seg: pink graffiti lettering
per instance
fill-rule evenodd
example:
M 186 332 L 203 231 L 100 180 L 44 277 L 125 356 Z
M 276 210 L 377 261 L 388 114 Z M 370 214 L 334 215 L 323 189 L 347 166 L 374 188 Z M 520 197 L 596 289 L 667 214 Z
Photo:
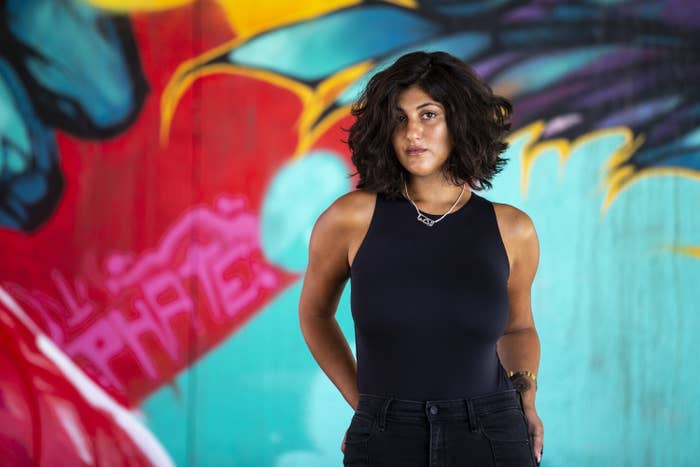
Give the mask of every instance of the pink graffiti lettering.
M 181 342 L 174 328 L 183 318 L 196 332 L 197 340 L 211 333 L 214 337 L 202 339 L 203 344 L 196 346 L 198 354 L 204 352 L 219 339 L 242 322 L 280 283 L 277 272 L 265 262 L 259 243 L 257 217 L 244 210 L 245 202 L 243 198 L 222 196 L 216 200 L 214 209 L 206 206 L 194 207 L 183 215 L 164 235 L 156 247 L 139 255 L 115 252 L 106 257 L 104 263 L 106 275 L 102 286 L 91 283 L 89 291 L 86 279 L 76 275 L 70 282 L 60 271 L 51 270 L 51 277 L 58 293 L 57 299 L 42 291 L 28 292 L 18 285 L 12 286 L 11 292 L 44 320 L 52 338 L 72 357 L 88 362 L 99 374 L 102 384 L 111 385 L 121 391 L 127 390 L 124 378 L 136 377 L 136 373 L 122 376 L 114 373 L 114 357 L 127 354 L 136 360 L 131 372 L 140 371 L 153 381 L 152 389 L 173 377 L 173 372 L 189 364 L 192 354 L 182 351 L 183 344 L 190 348 L 191 342 Z M 143 343 L 146 334 L 156 338 L 174 365 L 163 369 L 157 366 L 152 349 Z
M 160 321 L 166 326 L 169 320 L 173 317 L 179 314 L 186 313 L 191 315 L 193 325 L 199 329 L 195 314 L 194 305 L 191 298 L 187 293 L 180 279 L 172 271 L 166 270 L 149 277 L 144 277 L 141 287 L 143 294 L 148 305 L 158 316 Z M 134 304 L 139 302 L 138 298 Z
M 151 379 L 156 380 L 159 378 L 159 373 L 152 363 L 147 351 L 142 344 L 141 336 L 149 332 L 154 334 L 170 356 L 174 361 L 178 361 L 177 346 L 177 342 L 171 330 L 155 319 L 152 313 L 148 309 L 143 302 L 138 302 L 137 307 L 139 311 L 138 315 L 135 319 L 127 320 L 121 310 L 115 309 L 111 309 L 108 316 L 110 322 L 131 351 L 135 353 L 137 359 Z
M 88 317 L 95 311 L 94 305 L 87 300 L 87 290 L 84 279 L 75 278 L 75 295 L 68 284 L 59 271 L 51 270 L 51 276 L 67 308 L 68 313 L 66 317 L 66 323 L 68 327 L 73 327 L 84 321 Z
M 69 355 L 74 358 L 80 356 L 92 363 L 99 372 L 100 376 L 107 381 L 99 381 L 103 386 L 107 386 L 106 382 L 120 390 L 124 390 L 124 386 L 119 378 L 111 369 L 110 362 L 124 347 L 124 342 L 120 335 L 114 332 L 111 322 L 105 316 L 95 322 L 85 331 L 67 345 L 66 349 Z
M 217 261 L 213 264 L 214 276 L 217 280 L 219 288 L 221 291 L 221 304 L 224 312 L 230 317 L 234 317 L 243 309 L 250 305 L 259 296 L 260 290 L 274 284 L 276 280 L 275 276 L 266 271 L 264 267 L 253 260 L 247 260 L 241 259 L 235 255 L 233 250 L 230 254 L 224 255 Z M 233 264 L 243 264 L 248 274 L 232 277 L 234 278 L 228 280 L 224 278 L 224 271 L 228 269 Z

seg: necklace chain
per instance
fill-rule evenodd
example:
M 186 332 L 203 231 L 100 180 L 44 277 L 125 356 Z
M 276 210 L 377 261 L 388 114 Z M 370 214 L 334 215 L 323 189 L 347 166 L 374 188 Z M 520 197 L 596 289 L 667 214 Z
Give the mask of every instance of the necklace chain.
M 418 221 L 423 223 L 427 226 L 431 227 L 438 222 L 448 215 L 454 208 L 460 200 L 465 188 L 464 184 L 459 196 L 450 209 L 438 219 L 434 220 L 424 215 L 413 201 L 408 193 L 406 181 L 404 180 L 405 191 L 408 199 L 414 206 L 418 215 L 417 218 Z

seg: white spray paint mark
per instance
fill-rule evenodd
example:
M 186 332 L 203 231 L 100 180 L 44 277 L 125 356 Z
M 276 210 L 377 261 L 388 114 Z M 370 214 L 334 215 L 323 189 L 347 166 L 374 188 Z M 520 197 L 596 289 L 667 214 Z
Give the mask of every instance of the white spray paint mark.
M 59 420 L 66 431 L 69 435 L 69 438 L 76 449 L 82 461 L 89 465 L 95 465 L 95 461 L 90 451 L 88 443 L 84 432 L 76 420 L 75 413 L 70 407 L 66 407 L 65 402 L 59 402 L 55 407 Z
M 174 462 L 154 435 L 129 411 L 120 405 L 95 383 L 69 358 L 50 340 L 4 289 L 0 285 L 0 300 L 32 333 L 35 337 L 37 346 L 47 359 L 55 364 L 80 395 L 91 405 L 112 415 L 115 422 L 130 436 L 132 440 L 150 460 L 154 466 L 162 467 L 174 467 Z

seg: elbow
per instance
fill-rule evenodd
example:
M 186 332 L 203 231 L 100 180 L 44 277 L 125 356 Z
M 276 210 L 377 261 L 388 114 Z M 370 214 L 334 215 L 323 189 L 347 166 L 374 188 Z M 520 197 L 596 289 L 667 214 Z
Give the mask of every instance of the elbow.
M 505 331 L 503 335 L 516 334 L 532 333 L 537 334 L 537 331 L 534 325 L 534 324 L 529 326 L 519 327 L 510 328 Z

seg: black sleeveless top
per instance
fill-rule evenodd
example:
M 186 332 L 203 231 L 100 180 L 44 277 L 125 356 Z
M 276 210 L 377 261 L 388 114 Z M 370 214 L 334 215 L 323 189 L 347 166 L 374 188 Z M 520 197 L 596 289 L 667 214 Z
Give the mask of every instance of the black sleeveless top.
M 369 228 L 355 256 L 351 269 L 351 308 L 355 329 L 359 392 L 419 401 L 463 398 L 513 387 L 497 355 L 496 344 L 507 324 L 509 305 L 506 285 L 509 274 L 509 263 L 496 220 L 493 203 L 473 192 L 466 204 L 430 227 L 417 220 L 416 208 L 407 199 L 390 200 L 379 192 Z M 422 213 L 433 220 L 441 216 Z

